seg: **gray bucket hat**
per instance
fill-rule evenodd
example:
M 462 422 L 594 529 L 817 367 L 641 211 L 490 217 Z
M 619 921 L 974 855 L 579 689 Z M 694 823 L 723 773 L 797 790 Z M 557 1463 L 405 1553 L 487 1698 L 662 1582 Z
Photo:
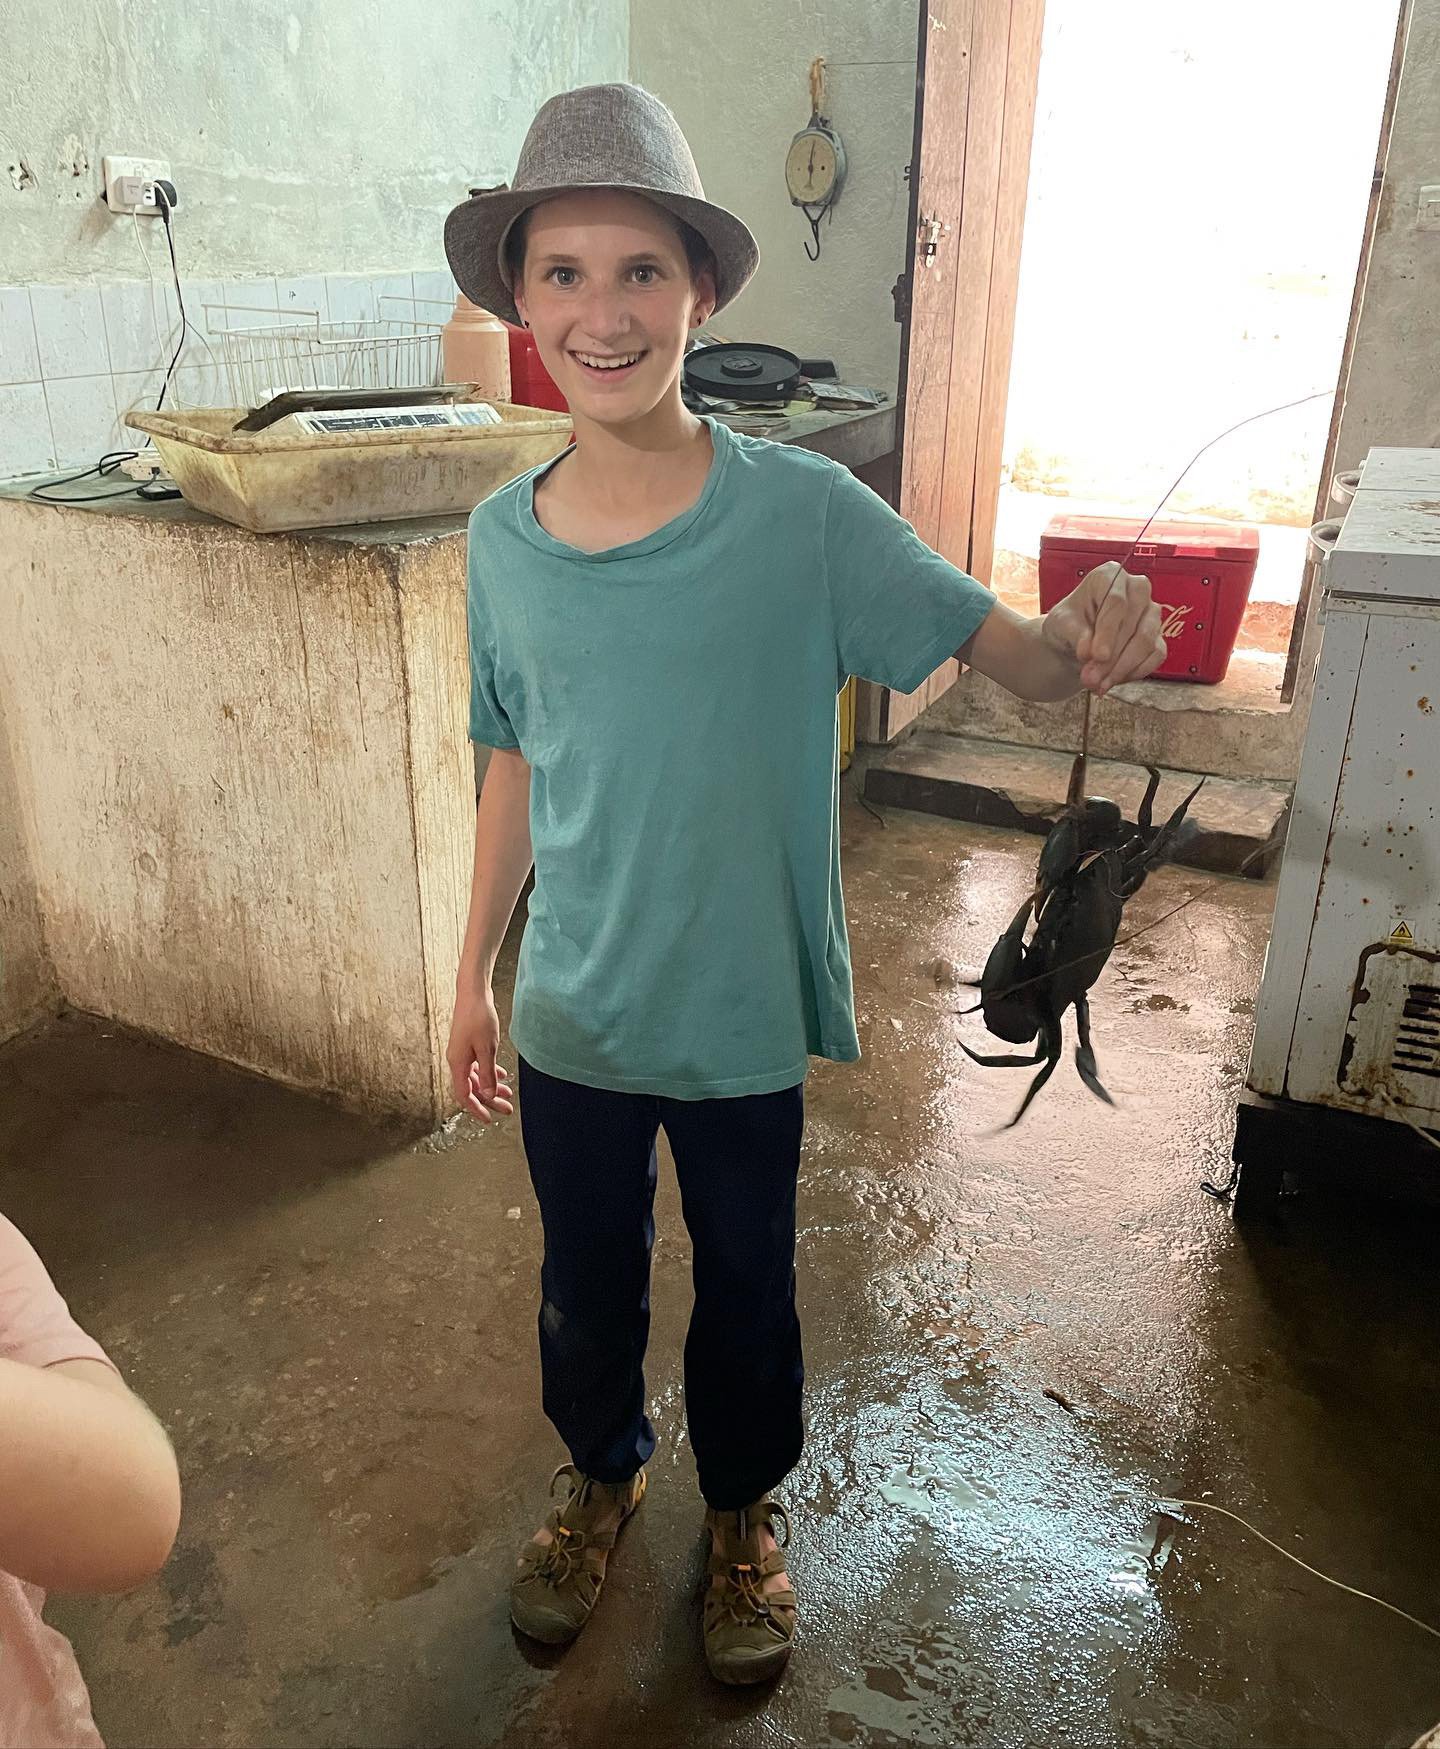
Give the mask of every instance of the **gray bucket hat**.
M 513 183 L 477 192 L 449 213 L 445 226 L 446 252 L 456 283 L 471 302 L 516 324 L 519 320 L 503 258 L 509 232 L 521 213 L 547 199 L 582 188 L 615 189 L 644 195 L 692 227 L 707 242 L 717 262 L 717 310 L 732 301 L 752 276 L 760 259 L 757 245 L 746 224 L 725 209 L 707 201 L 690 148 L 673 114 L 659 99 L 636 85 L 616 83 L 582 87 L 551 98 L 536 115 L 522 147 Z

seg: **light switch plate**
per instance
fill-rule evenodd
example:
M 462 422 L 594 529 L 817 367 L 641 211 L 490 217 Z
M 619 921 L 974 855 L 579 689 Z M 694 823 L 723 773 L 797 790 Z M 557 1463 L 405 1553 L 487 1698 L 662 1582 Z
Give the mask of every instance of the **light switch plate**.
M 1440 231 L 1440 184 L 1422 186 L 1420 190 L 1416 225 L 1416 229 Z

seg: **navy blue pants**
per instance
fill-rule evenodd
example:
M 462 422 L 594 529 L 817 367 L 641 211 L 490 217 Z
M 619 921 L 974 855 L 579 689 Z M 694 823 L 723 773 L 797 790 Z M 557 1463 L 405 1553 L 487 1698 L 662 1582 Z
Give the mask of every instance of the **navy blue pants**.
M 716 1510 L 736 1510 L 765 1496 L 794 1466 L 801 1452 L 803 1369 L 794 1269 L 796 1188 L 803 1121 L 803 1087 L 770 1094 L 689 1101 L 594 1089 L 546 1075 L 520 1060 L 519 1099 L 524 1143 L 542 1218 L 545 1245 L 539 1325 L 544 1408 L 582 1473 L 610 1484 L 628 1480 L 653 1454 L 656 1436 L 647 1414 L 643 1366 L 647 1342 L 657 1135 L 662 1125 L 671 1146 L 693 1252 L 694 1305 L 685 1348 L 686 1414 L 703 1497 Z

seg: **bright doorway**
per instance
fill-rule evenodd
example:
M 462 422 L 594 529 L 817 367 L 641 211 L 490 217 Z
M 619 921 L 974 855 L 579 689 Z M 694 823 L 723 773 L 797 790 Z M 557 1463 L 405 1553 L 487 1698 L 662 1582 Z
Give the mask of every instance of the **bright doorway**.
M 1394 45 L 1399 0 L 1317 0 L 1299 11 L 1285 0 L 1221 0 L 1156 6 L 1153 0 L 1047 0 L 1004 442 L 994 575 L 1003 596 L 1025 611 L 1036 611 L 1039 536 L 1055 511 L 1148 515 L 1196 449 L 1237 420 L 1315 390 L 1333 390 L 1340 372 Z M 1248 702 L 1279 701 L 1332 414 L 1329 396 L 1239 431 L 1199 463 L 1164 514 L 1254 523 L 1261 531 L 1261 560 L 1230 683 Z

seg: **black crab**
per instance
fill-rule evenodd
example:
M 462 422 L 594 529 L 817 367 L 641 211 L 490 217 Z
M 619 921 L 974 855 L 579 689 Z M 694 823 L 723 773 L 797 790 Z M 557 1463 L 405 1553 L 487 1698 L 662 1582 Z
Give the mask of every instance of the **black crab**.
M 1066 806 L 1047 836 L 1038 860 L 1036 886 L 991 950 L 979 983 L 980 1003 L 962 1013 L 981 1012 L 989 1032 L 1016 1046 L 1038 1041 L 1034 1055 L 986 1055 L 961 1046 L 980 1067 L 1041 1066 L 1007 1129 L 1018 1124 L 1061 1059 L 1064 1011 L 1074 1007 L 1078 1038 L 1075 1054 L 1077 1071 L 1088 1089 L 1107 1104 L 1114 1102 L 1100 1080 L 1091 1040 L 1088 995 L 1115 946 L 1125 904 L 1141 887 L 1150 872 L 1174 851 L 1203 777 L 1164 824 L 1152 825 L 1152 807 L 1162 779 L 1157 768 L 1146 767 L 1149 779 L 1135 824 L 1128 823 L 1114 801 L 1083 796 L 1086 762 L 1083 753 L 1075 759 Z M 1033 918 L 1035 926 L 1028 942 L 1025 933 Z

